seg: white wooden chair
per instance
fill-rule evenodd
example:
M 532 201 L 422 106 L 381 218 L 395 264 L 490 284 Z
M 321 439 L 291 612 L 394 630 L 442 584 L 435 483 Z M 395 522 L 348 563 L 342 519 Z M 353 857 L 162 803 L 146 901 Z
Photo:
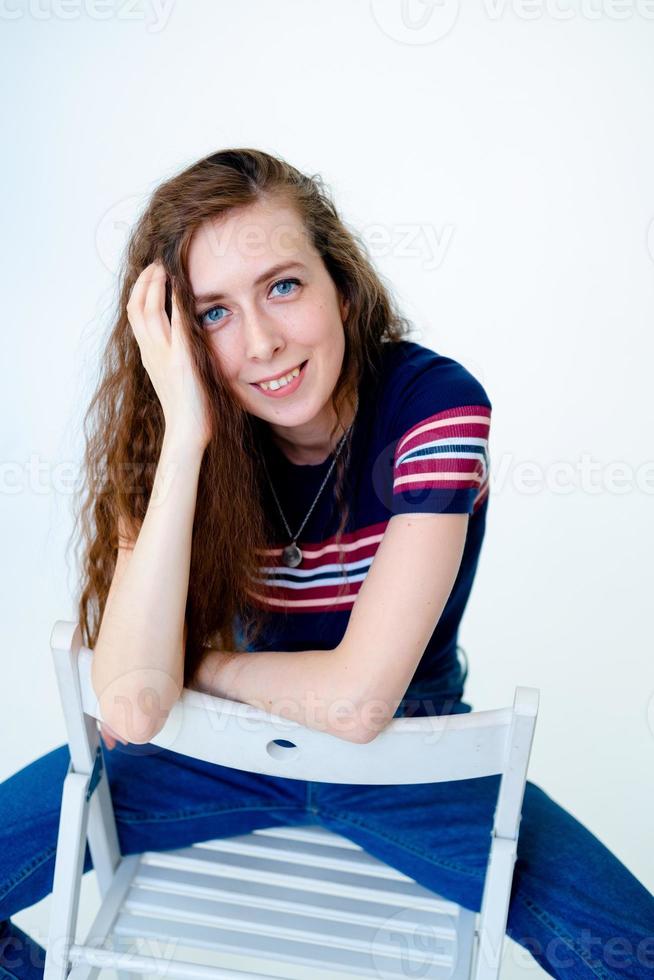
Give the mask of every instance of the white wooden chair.
M 370 744 L 351 743 L 249 706 L 185 688 L 153 744 L 206 761 L 259 773 L 316 781 L 375 784 L 417 784 L 501 774 L 480 914 L 443 898 L 380 861 L 348 839 L 318 826 L 271 828 L 171 851 L 121 856 L 108 783 L 102 764 L 98 720 L 102 720 L 90 677 L 92 651 L 82 645 L 80 627 L 74 622 L 56 621 L 50 640 L 66 723 L 71 759 L 63 789 L 44 980 L 92 980 L 102 968 L 114 968 L 122 980 L 134 973 L 195 980 L 329 975 L 403 978 L 407 975 L 456 980 L 491 980 L 499 975 L 527 770 L 538 709 L 539 689 L 517 686 L 512 707 L 450 715 L 395 719 Z M 83 944 L 75 942 L 82 869 L 87 838 L 102 902 Z M 190 950 L 195 959 L 149 956 L 125 951 L 127 941 L 136 944 L 137 938 L 167 942 Z M 272 974 L 220 966 L 221 954 L 273 962 Z

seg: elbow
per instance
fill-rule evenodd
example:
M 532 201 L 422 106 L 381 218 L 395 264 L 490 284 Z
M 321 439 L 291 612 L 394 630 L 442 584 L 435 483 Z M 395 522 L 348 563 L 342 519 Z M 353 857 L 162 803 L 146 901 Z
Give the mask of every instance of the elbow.
M 339 738 L 357 744 L 370 744 L 393 721 L 394 714 L 389 703 L 380 698 L 373 698 L 368 697 L 365 699 L 357 698 L 346 703 L 351 707 L 341 716 L 337 724 L 332 725 L 332 734 Z M 356 705 L 353 711 L 351 705 Z
M 358 744 L 368 744 L 375 740 L 379 736 L 386 726 L 387 725 L 377 725 L 373 727 L 362 725 L 357 730 L 354 736 L 350 738 L 350 741 L 356 742 Z
M 156 737 L 166 724 L 172 705 L 168 708 L 161 707 L 151 710 L 149 702 L 149 693 L 140 690 L 114 694 L 109 702 L 106 698 L 99 699 L 101 718 L 119 737 L 132 744 L 146 744 Z
M 344 730 L 342 728 L 336 727 L 329 732 L 335 737 L 347 742 L 357 744 L 366 744 L 373 739 L 360 729 Z
M 349 730 L 337 729 L 332 731 L 332 734 L 341 739 L 356 744 L 368 744 L 373 741 L 381 732 L 384 728 L 374 728 L 366 727 L 362 725 L 358 726 Z
M 135 744 L 146 744 L 151 742 L 159 733 L 165 725 L 165 718 L 161 724 L 154 724 L 149 717 L 139 715 L 135 713 L 129 713 L 126 718 L 125 712 L 121 711 L 115 716 L 110 715 L 108 719 L 106 713 L 102 711 L 102 721 L 106 721 L 107 725 L 126 743 Z
M 398 704 L 380 697 L 374 698 L 368 697 L 359 701 L 359 722 L 357 734 L 357 741 L 362 744 L 367 744 L 375 740 L 394 720 Z
M 122 739 L 132 744 L 145 744 L 151 741 L 163 728 L 174 705 L 181 695 L 183 687 L 161 672 L 157 672 L 155 677 L 150 676 L 152 671 L 133 671 L 144 676 L 131 678 L 128 683 L 115 678 L 108 682 L 92 674 L 92 683 L 99 709 L 98 717 L 104 722 Z

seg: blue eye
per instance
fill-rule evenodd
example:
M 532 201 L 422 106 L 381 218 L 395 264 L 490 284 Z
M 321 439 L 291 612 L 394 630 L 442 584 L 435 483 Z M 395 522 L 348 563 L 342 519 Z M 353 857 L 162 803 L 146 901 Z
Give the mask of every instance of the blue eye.
M 214 325 L 221 322 L 223 318 L 214 319 L 209 316 L 217 311 L 227 309 L 222 306 L 214 306 L 205 311 L 204 313 L 200 314 L 198 318 L 200 325 Z M 286 284 L 290 284 L 300 286 L 301 284 L 300 280 L 296 278 L 289 278 L 276 281 L 270 289 L 274 289 L 278 286 Z M 292 294 L 292 290 L 288 290 L 277 295 L 287 296 Z M 208 324 L 205 324 L 205 318 L 208 318 Z
M 217 310 L 224 309 L 224 307 L 217 306 L 211 308 L 199 317 L 200 324 L 204 326 L 204 319 L 208 317 L 212 313 Z M 220 322 L 219 320 L 211 319 L 209 321 L 210 324 L 214 324 Z
M 273 284 L 272 288 L 274 289 L 276 286 L 288 283 L 300 285 L 300 280 L 291 278 L 289 279 L 284 279 L 280 280 Z M 282 295 L 289 295 L 289 291 L 281 294 Z

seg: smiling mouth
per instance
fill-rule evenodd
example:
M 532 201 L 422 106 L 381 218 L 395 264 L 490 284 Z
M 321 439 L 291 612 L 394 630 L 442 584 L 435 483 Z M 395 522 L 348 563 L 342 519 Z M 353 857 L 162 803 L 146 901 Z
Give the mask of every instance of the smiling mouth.
M 263 391 L 276 391 L 281 390 L 293 384 L 302 372 L 305 366 L 308 362 L 308 358 L 305 361 L 301 362 L 283 376 L 281 377 L 286 377 L 293 372 L 298 371 L 298 374 L 293 377 L 282 385 L 279 384 L 280 378 L 275 378 L 265 382 L 252 382 L 251 385 L 256 388 Z M 262 388 L 264 383 L 269 386 L 271 385 L 275 385 L 275 387 Z

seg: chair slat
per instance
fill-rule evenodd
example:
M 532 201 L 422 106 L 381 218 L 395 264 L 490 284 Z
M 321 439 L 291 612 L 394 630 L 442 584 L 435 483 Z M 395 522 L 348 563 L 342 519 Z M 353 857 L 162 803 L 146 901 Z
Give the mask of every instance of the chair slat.
M 259 908 L 255 910 L 248 904 L 158 892 L 139 887 L 132 887 L 121 910 L 136 914 L 163 917 L 177 921 L 211 925 L 226 925 L 237 930 L 250 931 L 254 921 L 258 932 L 279 937 L 286 935 L 290 938 L 301 938 L 316 942 L 323 940 L 349 948 L 362 948 L 373 941 L 377 932 L 392 920 L 394 931 L 411 933 L 411 938 L 427 945 L 432 937 L 452 941 L 456 938 L 456 920 L 443 914 L 433 915 L 432 922 L 420 924 L 384 913 L 369 924 L 356 923 L 343 918 L 325 918 L 318 913 L 312 914 L 307 910 L 295 910 L 291 915 L 286 909 L 272 908 Z
M 318 824 L 313 825 L 279 827 L 275 826 L 257 829 L 251 832 L 258 836 L 279 838 L 296 841 L 308 841 L 314 843 L 329 845 L 338 842 L 340 847 L 355 850 L 363 850 L 360 845 Z
M 240 854 L 283 859 L 297 863 L 311 864 L 317 867 L 329 867 L 357 871 L 362 869 L 377 876 L 391 879 L 410 881 L 410 877 L 391 867 L 384 864 L 362 849 L 358 851 L 341 847 L 339 842 L 317 844 L 309 841 L 267 838 L 248 833 L 227 838 L 220 838 L 194 846 L 223 853 Z
M 237 872 L 241 877 L 273 883 L 288 883 L 291 878 L 294 885 L 340 895 L 370 897 L 371 892 L 381 900 L 384 895 L 389 901 L 401 897 L 417 903 L 433 897 L 433 893 L 410 879 L 405 881 L 367 873 L 346 871 L 322 866 L 315 869 L 288 861 L 219 852 L 197 846 L 192 846 L 168 852 L 144 852 L 143 861 L 154 865 L 192 869 L 200 867 L 206 872 L 214 871 Z
M 168 980 L 279 980 L 279 976 L 275 974 L 237 970 L 206 964 L 177 960 L 171 960 L 132 953 L 128 954 L 74 944 L 71 948 L 71 961 L 75 963 L 66 980 L 85 980 L 91 971 L 97 974 L 99 969 L 116 968 L 121 976 L 124 970 L 139 975 L 153 974 L 164 977 Z
M 179 895 L 241 899 L 252 907 L 282 907 L 292 912 L 296 909 L 317 911 L 324 915 L 364 922 L 383 915 L 389 916 L 402 909 L 404 915 L 419 924 L 431 923 L 435 911 L 454 916 L 459 914 L 460 906 L 431 893 L 428 899 L 418 895 L 419 904 L 412 904 L 406 897 L 399 899 L 376 900 L 377 896 L 367 898 L 310 891 L 292 887 L 287 884 L 274 884 L 232 876 L 224 876 L 174 868 L 143 865 L 134 878 L 134 884 L 153 889 L 168 890 Z
M 397 932 L 387 936 L 382 928 L 378 934 L 373 948 L 362 950 L 282 936 L 268 936 L 252 928 L 247 931 L 156 918 L 122 913 L 117 920 L 114 931 L 117 935 L 161 938 L 165 937 L 202 948 L 301 964 L 310 967 L 329 968 L 358 973 L 371 977 L 406 978 L 407 973 L 419 972 L 419 976 L 439 980 L 450 979 L 459 954 L 456 943 L 434 936 L 427 949 L 414 949 L 397 942 Z M 389 955 L 389 949 L 394 949 L 395 955 Z

